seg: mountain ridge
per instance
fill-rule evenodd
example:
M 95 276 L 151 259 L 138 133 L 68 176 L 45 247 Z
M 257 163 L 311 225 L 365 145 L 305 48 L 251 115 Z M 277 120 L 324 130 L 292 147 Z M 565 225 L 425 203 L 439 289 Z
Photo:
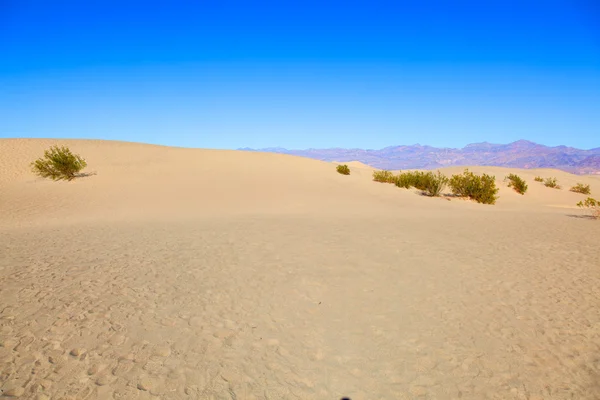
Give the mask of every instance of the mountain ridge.
M 353 148 L 297 149 L 293 150 L 280 147 L 273 147 L 260 149 L 242 148 L 237 150 L 266 152 L 295 155 L 325 161 L 334 161 L 343 162 L 358 161 L 379 169 L 395 170 L 406 169 L 433 169 L 452 166 L 494 166 L 529 169 L 538 168 L 554 168 L 577 174 L 600 174 L 600 147 L 587 150 L 579 149 L 563 145 L 555 146 L 549 146 L 522 139 L 506 144 L 499 144 L 486 142 L 472 143 L 460 148 L 444 148 L 418 144 L 388 146 L 381 149 L 365 149 Z

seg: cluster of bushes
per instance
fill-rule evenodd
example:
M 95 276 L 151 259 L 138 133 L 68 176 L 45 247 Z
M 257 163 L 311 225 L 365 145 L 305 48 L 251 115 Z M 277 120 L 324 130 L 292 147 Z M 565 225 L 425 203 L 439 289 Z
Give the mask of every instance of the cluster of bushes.
M 449 179 L 440 172 L 424 171 L 401 172 L 397 176 L 388 170 L 374 171 L 373 176 L 373 181 L 384 183 L 392 183 L 401 188 L 415 188 L 421 191 L 426 196 L 440 196 L 445 187 L 449 186 L 454 195 L 469 198 L 479 203 L 488 204 L 496 204 L 498 190 L 495 183 L 495 177 L 485 174 L 477 175 L 465 168 L 463 174 L 453 176 Z M 509 174 L 505 178 L 511 188 L 522 195 L 526 193 L 528 185 L 522 178 L 515 174 Z M 588 209 L 594 218 L 600 219 L 600 201 L 589 197 L 585 200 L 577 203 L 578 207 Z M 555 177 L 544 179 L 538 176 L 534 180 L 542 183 L 547 187 L 561 189 Z M 577 193 L 590 194 L 590 186 L 578 183 L 569 190 Z M 347 165 L 340 165 L 336 169 L 347 176 L 350 172 Z
M 533 179 L 538 182 L 543 182 L 544 186 L 557 189 L 561 189 L 561 187 L 558 183 L 557 179 L 555 177 L 551 177 L 544 179 L 538 176 Z M 590 185 L 585 185 L 582 183 L 577 183 L 576 185 L 570 188 L 570 191 L 577 193 L 589 195 L 591 192 Z
M 561 189 L 561 187 L 558 183 L 557 179 L 554 177 L 549 177 L 545 179 L 541 177 L 537 176 L 534 181 L 541 182 L 546 186 L 550 188 Z M 585 185 L 581 183 L 577 183 L 576 185 L 570 188 L 570 191 L 583 194 L 589 195 L 591 191 L 590 190 L 590 185 Z
M 440 196 L 445 187 L 449 185 L 453 194 L 463 197 L 467 197 L 480 203 L 489 204 L 494 204 L 497 198 L 498 189 L 495 184 L 495 177 L 484 174 L 480 176 L 466 170 L 462 175 L 453 175 L 450 179 L 438 171 L 435 173 L 431 171 L 424 172 L 422 171 L 404 172 L 394 176 L 390 171 L 375 171 L 373 174 L 373 180 L 378 182 L 387 183 L 392 183 L 401 188 L 415 188 L 421 191 L 425 195 L 434 197 Z
M 528 188 L 528 186 L 524 180 L 515 174 L 510 174 L 504 179 L 509 181 L 508 186 L 513 188 L 516 192 L 521 194 L 524 195 Z

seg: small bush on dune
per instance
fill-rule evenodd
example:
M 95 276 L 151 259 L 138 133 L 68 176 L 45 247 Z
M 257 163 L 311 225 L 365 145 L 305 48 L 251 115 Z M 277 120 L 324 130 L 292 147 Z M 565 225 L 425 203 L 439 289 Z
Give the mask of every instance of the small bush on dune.
M 544 185 L 547 187 L 558 189 L 562 188 L 561 187 L 557 182 L 557 179 L 555 178 L 546 178 L 544 182 Z
M 510 174 L 504 179 L 509 181 L 508 186 L 513 188 L 517 193 L 524 195 L 528 188 L 528 186 L 524 180 L 515 174 Z
M 495 177 L 485 174 L 480 176 L 470 172 L 466 169 L 462 175 L 454 175 L 450 178 L 449 183 L 451 189 L 454 194 L 472 199 L 479 203 L 488 204 L 494 204 L 497 199 L 497 193 L 499 190 L 495 184 Z
M 561 189 L 561 187 L 558 183 L 556 178 L 555 177 L 543 179 L 543 178 L 538 176 L 533 179 L 537 182 L 541 182 L 547 187 L 558 189 Z
M 434 197 L 438 197 L 446 186 L 449 180 L 446 176 L 441 173 L 442 172 L 437 171 L 437 175 L 432 172 L 426 173 L 424 178 L 425 182 L 425 188 L 423 189 L 423 193 L 429 196 Z
M 407 189 L 413 187 L 417 187 L 420 173 L 415 171 L 416 172 L 409 172 L 399 173 L 396 177 L 395 182 L 396 186 Z
M 583 194 L 589 195 L 590 193 L 590 186 L 588 185 L 583 185 L 582 183 L 578 183 L 570 189 L 570 191 Z
M 581 201 L 577 203 L 577 206 L 589 210 L 593 218 L 600 219 L 600 200 L 597 200 L 590 197 L 588 197 L 585 201 Z
M 408 188 L 412 187 L 416 188 L 420 190 L 424 190 L 427 185 L 427 180 L 426 173 L 417 171 L 412 172 L 408 172 L 400 173 L 396 178 L 395 184 L 402 188 Z
M 408 172 L 402 173 L 395 177 L 395 182 L 396 186 L 407 189 L 413 187 L 423 192 L 423 194 L 430 196 L 439 196 L 447 184 L 448 178 L 438 171 L 436 175 L 430 171 L 427 172 L 416 171 L 412 172 Z
M 336 169 L 338 173 L 342 174 L 343 175 L 350 175 L 350 170 L 348 166 L 348 165 L 343 164 L 345 165 L 338 165 Z
M 413 173 L 407 172 L 403 173 L 401 173 L 396 176 L 394 182 L 395 185 L 401 188 L 405 188 L 407 189 L 413 186 L 414 182 L 414 178 Z
M 373 180 L 377 182 L 386 183 L 395 183 L 396 178 L 391 171 L 383 170 L 381 171 L 374 171 L 373 174 Z
M 31 163 L 32 170 L 35 174 L 45 178 L 50 178 L 53 180 L 71 180 L 75 178 L 79 172 L 87 166 L 86 161 L 78 155 L 74 155 L 67 147 L 62 147 L 54 146 L 44 152 L 44 157 L 37 160 Z
M 425 172 L 417 171 L 413 173 L 413 184 L 412 186 L 419 190 L 424 191 L 426 190 L 430 182 L 431 178 L 430 174 L 433 175 L 431 172 Z

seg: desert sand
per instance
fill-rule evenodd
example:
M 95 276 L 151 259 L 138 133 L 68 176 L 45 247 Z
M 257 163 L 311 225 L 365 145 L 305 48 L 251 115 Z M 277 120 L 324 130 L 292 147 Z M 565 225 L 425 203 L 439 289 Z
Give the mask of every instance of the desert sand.
M 335 173 L 335 164 L 278 154 L 175 148 L 113 141 L 1 139 L 0 150 L 0 397 L 53 399 L 339 399 L 346 396 L 353 400 L 382 399 L 600 399 L 600 222 L 589 219 L 574 204 L 587 196 L 567 191 L 576 182 L 590 183 L 593 197 L 600 198 L 600 176 L 576 176 L 556 170 L 514 170 L 490 167 L 471 167 L 473 171 L 494 174 L 502 191 L 496 206 L 455 199 L 431 198 L 371 180 L 373 168 L 352 162 L 350 177 Z M 87 175 L 70 182 L 45 180 L 32 175 L 28 165 L 52 144 L 66 145 L 88 160 Z M 514 192 L 501 180 L 511 171 L 528 180 L 529 190 L 525 197 Z M 536 175 L 557 177 L 563 190 L 550 189 L 532 180 Z M 463 171 L 462 167 L 442 170 L 447 174 Z

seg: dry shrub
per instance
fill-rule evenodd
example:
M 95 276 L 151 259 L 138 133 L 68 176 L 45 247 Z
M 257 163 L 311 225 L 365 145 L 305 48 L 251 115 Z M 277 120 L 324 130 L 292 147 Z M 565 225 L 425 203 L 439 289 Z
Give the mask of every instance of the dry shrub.
M 524 195 L 528 188 L 528 186 L 524 180 L 520 177 L 515 174 L 510 174 L 504 179 L 509 181 L 508 186 L 513 188 L 516 192 L 522 195 Z
M 573 192 L 589 195 L 591 193 L 590 189 L 590 185 L 585 185 L 581 183 L 578 183 L 569 190 Z
M 374 171 L 373 174 L 373 180 L 377 182 L 386 183 L 395 183 L 396 178 L 391 171 L 383 170 L 381 171 Z
M 71 180 L 75 178 L 81 170 L 85 168 L 87 165 L 86 161 L 78 155 L 72 154 L 70 150 L 66 147 L 62 147 L 54 146 L 44 152 L 44 157 L 37 160 L 31 163 L 32 171 L 36 174 L 44 178 L 50 178 L 53 180 Z
M 597 200 L 590 197 L 589 196 L 586 200 L 578 202 L 577 205 L 578 207 L 586 209 L 590 212 L 592 217 L 598 219 L 600 219 L 600 200 Z
M 350 170 L 348 166 L 348 165 L 343 164 L 345 165 L 338 165 L 336 169 L 338 173 L 342 174 L 343 175 L 350 175 Z
M 495 177 L 485 174 L 480 176 L 468 171 L 466 168 L 462 175 L 453 175 L 450 179 L 449 184 L 454 194 L 463 197 L 467 197 L 479 203 L 488 204 L 495 204 L 498 197 L 497 196 L 498 189 L 495 184 Z
M 556 178 L 552 177 L 554 178 L 546 178 L 544 182 L 544 184 L 547 188 L 548 187 L 556 189 L 561 189 L 561 187 L 558 183 Z

